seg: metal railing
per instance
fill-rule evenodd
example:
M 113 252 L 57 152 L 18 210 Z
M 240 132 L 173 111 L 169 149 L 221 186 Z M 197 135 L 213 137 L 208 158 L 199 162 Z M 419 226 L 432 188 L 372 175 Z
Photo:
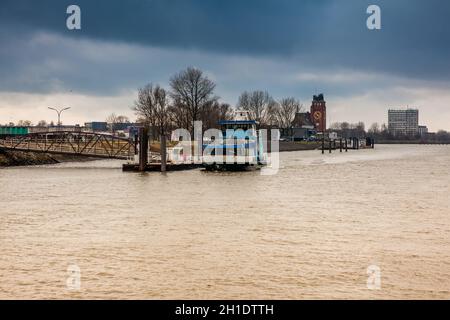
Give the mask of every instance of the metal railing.
M 96 157 L 126 159 L 134 154 L 134 143 L 128 139 L 102 134 L 83 132 L 63 132 L 43 132 L 19 136 L 12 136 L 0 137 L 0 147 L 4 149 L 23 151 L 79 155 Z

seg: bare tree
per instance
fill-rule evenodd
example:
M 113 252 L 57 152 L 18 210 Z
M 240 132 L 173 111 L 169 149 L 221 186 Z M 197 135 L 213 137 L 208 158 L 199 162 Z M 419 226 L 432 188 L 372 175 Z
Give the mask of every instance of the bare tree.
M 106 121 L 109 125 L 109 123 L 117 123 L 117 115 L 114 113 L 110 114 L 106 119 Z
M 159 130 L 161 135 L 165 135 L 167 133 L 170 122 L 170 116 L 168 115 L 169 105 L 168 96 L 165 90 L 158 85 L 154 88 L 153 92 L 155 103 L 155 110 L 156 124 Z
M 17 126 L 23 127 L 27 127 L 32 126 L 32 122 L 29 120 L 20 120 L 17 122 Z
M 351 127 L 349 123 L 347 122 L 342 122 L 341 125 L 341 130 L 344 131 L 348 131 L 350 128 Z
M 166 134 L 171 122 L 169 101 L 168 100 L 168 96 L 166 90 L 157 85 L 149 84 L 138 90 L 138 97 L 133 108 L 133 109 L 138 117 L 144 120 L 146 125 L 150 125 L 154 130 L 153 135 L 157 134 L 162 135 Z
M 192 128 L 192 122 L 199 120 L 203 108 L 210 102 L 218 99 L 212 95 L 215 88 L 215 83 L 206 77 L 201 70 L 191 67 L 173 76 L 170 80 L 171 92 L 170 94 L 174 101 L 176 101 L 178 106 L 186 109 L 180 113 L 186 113 L 189 118 L 188 121 L 189 125 L 188 128 Z
M 365 126 L 364 122 L 360 122 L 362 121 L 359 122 L 355 124 L 355 128 L 358 133 L 365 133 Z
M 388 125 L 387 125 L 384 123 L 383 123 L 380 128 L 380 135 L 385 138 L 389 138 L 390 137 L 389 128 L 388 130 Z
M 292 97 L 284 98 L 277 104 L 276 108 L 276 112 L 277 124 L 280 128 L 285 129 L 290 128 L 295 117 L 295 114 L 301 110 L 301 105 L 299 101 Z
M 437 134 L 436 132 L 436 137 L 437 141 L 442 142 L 449 142 L 450 140 L 450 133 L 444 130 L 438 130 Z
M 136 99 L 132 108 L 135 113 L 144 123 L 144 125 L 151 127 L 155 126 L 156 119 L 154 116 L 155 109 L 155 104 L 153 94 L 153 84 L 149 84 L 141 88 L 138 89 L 138 94 L 137 101 Z
M 37 125 L 37 126 L 41 127 L 45 127 L 49 125 L 47 124 L 46 120 L 40 120 Z
M 248 111 L 250 119 L 258 121 L 262 125 L 272 125 L 276 120 L 276 103 L 274 99 L 269 95 L 267 91 L 257 91 L 249 92 L 245 91 L 240 95 L 237 108 L 241 110 Z
M 122 116 L 117 116 L 117 123 L 130 123 L 130 121 L 128 117 L 126 116 L 120 115 Z
M 341 130 L 342 124 L 339 122 L 335 122 L 333 123 L 329 126 L 330 131 L 331 130 Z
M 233 113 L 234 111 L 230 104 L 224 103 L 220 103 L 218 107 L 219 119 L 220 120 L 229 120 L 233 118 Z
M 171 121 L 172 124 L 177 128 L 188 128 L 191 126 L 190 121 L 189 111 L 187 107 L 178 99 L 173 101 L 172 101 L 171 105 L 170 105 L 168 110 Z
M 115 124 L 118 123 L 117 119 L 118 119 L 117 115 L 115 113 L 111 113 L 106 119 L 107 124 L 109 125 L 110 129 L 114 136 L 115 130 Z
M 368 133 L 375 135 L 379 134 L 380 132 L 380 127 L 378 123 L 373 123 L 368 130 Z
M 201 118 L 203 125 L 204 130 L 211 128 L 219 128 L 218 123 L 221 120 L 228 120 L 232 119 L 232 114 L 233 110 L 231 106 L 225 103 L 221 103 L 217 101 L 212 101 L 204 106 L 201 113 Z

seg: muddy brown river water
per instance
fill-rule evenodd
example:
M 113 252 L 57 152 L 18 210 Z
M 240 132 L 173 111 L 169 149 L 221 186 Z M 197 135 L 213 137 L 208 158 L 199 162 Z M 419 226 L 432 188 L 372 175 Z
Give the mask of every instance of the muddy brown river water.
M 318 299 L 450 298 L 450 146 L 377 145 L 375 149 L 321 155 L 318 151 L 281 153 L 281 170 L 274 176 L 264 176 L 257 172 L 211 173 L 198 170 L 167 173 L 122 173 L 120 161 L 101 161 L 44 166 L 0 169 L 0 298 L 99 299 L 238 299 Z M 67 285 L 68 266 L 77 266 L 80 272 L 79 291 Z M 367 269 L 370 265 L 378 268 L 379 287 L 368 287 Z

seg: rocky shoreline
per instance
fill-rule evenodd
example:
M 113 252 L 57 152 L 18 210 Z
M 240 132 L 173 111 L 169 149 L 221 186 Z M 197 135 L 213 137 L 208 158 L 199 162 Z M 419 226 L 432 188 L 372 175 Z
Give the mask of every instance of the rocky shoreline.
M 44 165 L 48 165 L 61 163 L 66 162 L 83 162 L 88 161 L 99 160 L 96 158 L 85 157 L 81 157 L 74 155 L 60 155 L 43 153 L 15 151 L 5 150 L 0 149 L 0 167 L 27 166 Z
M 48 154 L 42 153 L 23 152 L 17 151 L 8 151 L 0 149 L 0 167 L 21 166 L 40 165 L 51 164 L 55 164 L 60 162 L 52 156 Z

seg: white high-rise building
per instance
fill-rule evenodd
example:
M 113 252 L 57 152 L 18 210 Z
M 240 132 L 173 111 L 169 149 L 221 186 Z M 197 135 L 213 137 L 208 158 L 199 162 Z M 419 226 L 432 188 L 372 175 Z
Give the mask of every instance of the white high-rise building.
M 388 126 L 389 132 L 395 136 L 415 136 L 419 134 L 419 109 L 407 109 L 390 109 L 388 112 Z

